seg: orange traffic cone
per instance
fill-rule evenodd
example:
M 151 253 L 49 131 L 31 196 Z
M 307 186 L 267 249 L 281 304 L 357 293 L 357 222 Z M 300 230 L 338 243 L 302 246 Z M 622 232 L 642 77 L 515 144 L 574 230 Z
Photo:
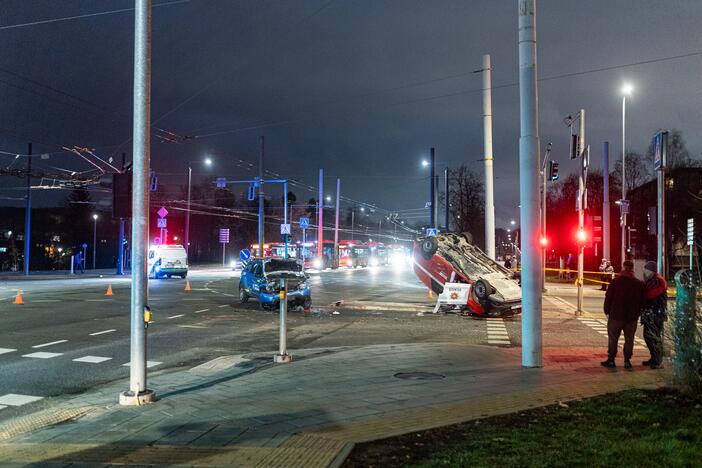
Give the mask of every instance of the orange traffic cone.
M 429 299 L 433 299 L 433 291 L 430 289 L 429 289 L 427 294 L 427 298 Z
M 186 284 L 184 290 L 184 291 L 188 292 L 186 291 L 191 291 L 191 287 L 189 283 L 189 280 L 186 280 Z
M 108 284 L 108 286 L 107 290 L 105 294 L 105 296 L 113 296 L 114 294 L 112 289 L 111 284 Z
M 13 302 L 13 304 L 20 305 L 24 305 L 23 299 L 22 296 L 21 291 L 19 288 L 17 291 L 17 294 Z

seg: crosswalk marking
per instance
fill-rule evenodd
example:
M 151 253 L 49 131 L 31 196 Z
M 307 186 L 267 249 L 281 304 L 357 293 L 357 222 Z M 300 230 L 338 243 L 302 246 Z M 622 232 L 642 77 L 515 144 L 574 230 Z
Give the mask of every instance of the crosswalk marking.
M 74 362 L 96 363 L 101 363 L 112 359 L 111 357 L 107 357 L 95 356 L 87 355 L 89 356 L 80 357 L 82 358 L 73 359 Z
M 605 320 L 599 319 L 594 319 L 582 317 L 578 317 L 579 321 L 584 324 L 596 331 L 600 334 L 606 337 L 608 335 L 607 328 L 607 324 Z M 648 348 L 645 345 L 645 341 L 635 335 L 634 340 L 634 349 L 639 350 L 644 350 Z M 623 333 L 619 339 L 619 345 L 622 346 L 624 341 Z
M 38 352 L 37 352 L 33 353 L 27 354 L 26 355 L 22 355 L 22 357 L 32 358 L 45 359 L 50 359 L 59 356 L 61 356 L 63 353 Z
M 488 318 L 486 322 L 487 332 L 487 338 L 488 344 L 505 345 L 509 345 L 511 344 L 507 330 L 502 319 L 498 318 Z
M 34 349 L 46 347 L 58 344 L 64 343 L 68 341 L 68 340 L 63 339 L 65 340 L 59 340 L 33 346 L 31 347 L 34 348 Z
M 148 361 L 147 359 L 146 366 L 148 368 L 149 368 L 157 366 L 161 364 L 162 364 L 162 362 L 156 361 Z M 130 362 L 128 362 L 126 363 L 121 366 L 126 367 L 130 366 Z
M 37 401 L 43 399 L 43 397 L 33 396 L 29 395 L 15 394 L 10 393 L 2 396 L 0 396 L 0 403 L 3 407 L 10 406 L 20 406 Z
M 14 352 L 16 351 L 16 349 L 2 348 L 0 348 L 0 354 L 2 354 Z

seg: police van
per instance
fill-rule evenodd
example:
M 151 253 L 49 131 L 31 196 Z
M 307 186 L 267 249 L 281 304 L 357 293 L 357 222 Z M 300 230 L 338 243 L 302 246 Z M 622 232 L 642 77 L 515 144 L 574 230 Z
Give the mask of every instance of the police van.
M 166 277 L 179 276 L 182 278 L 186 278 L 188 271 L 187 253 L 182 245 L 157 245 L 149 247 L 148 256 L 148 264 L 149 277 L 158 279 Z

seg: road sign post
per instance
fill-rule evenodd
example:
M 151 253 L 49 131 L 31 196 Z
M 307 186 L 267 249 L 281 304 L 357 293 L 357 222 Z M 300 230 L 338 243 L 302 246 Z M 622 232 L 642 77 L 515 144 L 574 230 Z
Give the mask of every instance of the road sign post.
M 687 221 L 687 241 L 689 252 L 689 269 L 692 273 L 693 267 L 693 257 L 694 235 L 694 218 L 689 218 Z
M 287 333 L 286 321 L 287 319 L 287 279 L 280 279 L 280 286 L 279 300 L 280 304 L 280 319 L 279 342 L 279 352 L 274 357 L 274 363 L 288 363 L 292 361 L 292 356 L 287 353 L 287 343 L 286 345 Z
M 229 228 L 221 228 L 219 231 L 219 241 L 222 245 L 222 254 L 223 268 L 227 267 L 226 266 L 226 246 L 230 240 L 230 232 Z

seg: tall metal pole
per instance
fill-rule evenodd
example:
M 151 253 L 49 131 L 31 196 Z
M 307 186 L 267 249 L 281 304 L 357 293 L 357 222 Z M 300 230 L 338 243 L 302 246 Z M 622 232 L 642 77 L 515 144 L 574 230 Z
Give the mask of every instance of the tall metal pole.
M 261 148 L 260 146 L 259 169 L 259 201 L 258 224 L 258 256 L 262 258 L 264 254 L 265 227 L 264 198 L 264 191 L 263 187 L 264 181 L 264 165 L 265 143 L 264 136 L 260 136 L 260 140 Z
M 545 159 L 542 165 L 542 190 L 541 223 L 542 221 L 541 230 L 541 236 L 544 241 L 542 247 L 542 292 L 546 292 L 546 267 L 547 229 L 546 217 L 547 213 L 547 185 L 548 181 L 547 172 L 548 163 L 547 160 L 550 153 L 550 145 L 544 159 Z
M 125 222 L 124 218 L 119 218 L 119 233 L 117 258 L 116 275 L 124 275 L 124 238 Z
M 284 214 L 284 224 L 288 225 L 288 188 L 287 181 L 283 182 L 284 192 L 284 206 L 283 210 Z M 289 236 L 285 234 L 284 239 L 284 257 L 287 258 L 289 257 L 288 250 L 288 244 Z
M 495 245 L 495 220 L 494 201 L 493 178 L 493 158 L 492 135 L 491 85 L 491 61 L 489 53 L 483 56 L 483 108 L 484 140 L 484 158 L 485 180 L 485 244 L 487 256 L 494 260 L 496 258 Z
M 520 210 L 522 241 L 522 366 L 527 367 L 542 367 L 542 316 L 541 267 L 541 250 L 539 242 L 539 191 L 534 189 L 539 184 L 539 146 L 536 29 L 536 11 L 535 0 L 518 0 L 519 32 L 520 133 Z
M 449 185 L 449 169 L 447 165 L 444 172 L 445 178 L 444 193 L 445 191 L 445 231 L 450 233 L 450 227 L 449 214 L 450 208 Z
M 439 230 L 439 212 L 438 208 L 439 204 L 438 202 L 439 196 L 439 176 L 437 173 L 434 177 L 434 198 L 432 202 L 436 208 L 434 211 L 434 227 Z
M 624 94 L 622 98 L 622 161 L 621 168 L 622 178 L 621 182 L 622 188 L 622 205 L 620 205 L 621 215 L 620 223 L 621 227 L 621 262 L 626 261 L 627 243 L 626 233 L 627 219 L 627 215 L 624 211 L 624 207 L 623 203 L 627 196 L 626 177 L 626 141 L 625 139 L 626 135 L 625 126 L 626 104 L 626 94 Z
M 355 208 L 352 208 L 351 215 L 351 240 L 353 240 L 355 239 L 354 230 L 355 212 Z
M 340 203 L 340 180 L 341 179 L 337 178 L 336 189 L 336 196 L 335 219 L 334 242 L 334 257 L 333 266 L 338 267 L 338 258 L 339 236 L 339 225 Z
M 668 132 L 663 132 L 660 136 L 661 163 L 657 176 L 657 190 L 658 194 L 657 211 L 657 270 L 660 275 L 666 278 L 666 250 L 665 209 L 665 176 L 667 161 Z
M 430 228 L 436 228 L 435 217 L 435 212 L 436 208 L 435 203 L 435 182 L 434 178 L 435 174 L 435 150 L 432 146 L 430 149 L 430 175 L 429 179 L 430 189 L 429 199 L 430 205 L 430 220 L 429 224 Z
M 189 240 L 190 222 L 191 200 L 191 190 L 192 168 L 190 164 L 188 166 L 188 177 L 187 200 L 187 205 L 185 227 L 185 231 L 184 238 L 186 254 L 189 254 Z
M 24 271 L 25 275 L 29 275 L 30 265 L 31 235 L 31 206 L 32 202 L 31 197 L 31 178 L 32 156 L 32 143 L 29 143 L 28 148 L 27 174 L 26 187 L 26 206 L 25 229 L 24 267 Z
M 287 279 L 280 279 L 280 286 L 279 301 L 280 313 L 279 336 L 279 351 L 274 357 L 274 363 L 288 363 L 292 361 L 292 356 L 287 353 L 287 297 L 288 293 L 287 288 Z
M 323 208 L 324 204 L 323 189 L 323 169 L 320 168 L 319 173 L 319 191 L 318 214 L 318 255 L 323 264 Z
M 584 252 L 585 242 L 580 236 L 584 234 L 585 192 L 585 172 L 586 168 L 585 159 L 587 156 L 585 116 L 585 110 L 581 108 L 580 112 L 579 147 L 582 153 L 579 155 L 581 164 L 578 181 L 579 182 L 578 201 L 578 242 L 577 285 L 577 306 L 575 315 L 579 316 L 583 314 L 584 258 Z
M 94 222 L 94 226 L 93 247 L 93 270 L 97 269 L 96 268 L 97 245 L 96 237 L 97 219 L 97 215 L 93 215 Z
M 149 228 L 149 200 L 148 179 L 150 164 L 150 104 L 151 82 L 151 32 L 152 0 L 135 0 L 135 27 L 133 141 L 133 185 L 132 200 L 133 214 L 132 218 L 131 323 L 130 356 L 130 391 L 120 394 L 120 403 L 130 405 L 154 401 L 155 395 L 152 390 L 147 390 L 146 358 L 147 354 L 147 323 L 146 319 L 148 292 L 147 256 Z
M 603 203 L 602 226 L 603 257 L 607 259 L 611 262 L 610 249 L 610 232 L 611 228 L 610 219 L 609 179 L 609 143 L 605 141 L 603 144 Z

